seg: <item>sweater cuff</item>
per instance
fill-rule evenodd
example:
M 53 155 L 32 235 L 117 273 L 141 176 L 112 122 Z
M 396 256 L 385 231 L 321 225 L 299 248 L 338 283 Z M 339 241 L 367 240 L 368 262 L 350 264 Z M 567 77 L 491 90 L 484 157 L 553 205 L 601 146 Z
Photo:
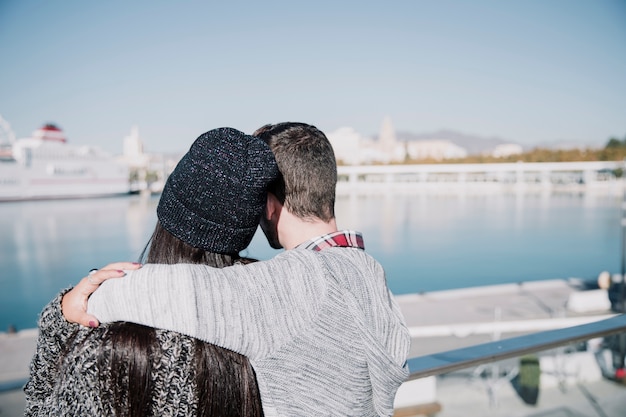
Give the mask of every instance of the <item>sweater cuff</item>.
M 62 333 L 69 336 L 79 325 L 75 323 L 70 323 L 63 317 L 61 305 L 62 299 L 65 294 L 70 291 L 73 287 L 68 288 L 63 290 L 46 305 L 40 314 L 39 321 L 39 328 L 40 332 L 47 332 Z

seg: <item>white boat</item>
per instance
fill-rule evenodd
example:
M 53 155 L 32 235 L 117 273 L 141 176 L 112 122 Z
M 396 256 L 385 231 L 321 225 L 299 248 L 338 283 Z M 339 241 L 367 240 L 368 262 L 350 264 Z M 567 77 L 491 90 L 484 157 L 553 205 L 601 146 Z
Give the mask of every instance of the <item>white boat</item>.
M 129 170 L 127 165 L 116 160 L 114 156 L 98 148 L 86 146 L 79 147 L 70 145 L 61 129 L 52 124 L 47 124 L 33 132 L 32 137 L 19 139 L 4 144 L 0 150 L 0 201 L 67 198 L 79 198 L 120 195 L 129 193 Z

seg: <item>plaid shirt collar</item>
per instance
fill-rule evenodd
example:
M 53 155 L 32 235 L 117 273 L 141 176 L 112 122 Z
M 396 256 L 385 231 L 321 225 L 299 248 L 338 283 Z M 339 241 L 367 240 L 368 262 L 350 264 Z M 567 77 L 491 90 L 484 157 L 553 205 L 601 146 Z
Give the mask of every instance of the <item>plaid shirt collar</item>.
M 315 238 L 298 245 L 298 248 L 311 249 L 309 250 L 320 251 L 329 247 L 349 247 L 364 250 L 364 243 L 362 234 L 359 232 L 348 230 L 339 231 L 324 235 Z

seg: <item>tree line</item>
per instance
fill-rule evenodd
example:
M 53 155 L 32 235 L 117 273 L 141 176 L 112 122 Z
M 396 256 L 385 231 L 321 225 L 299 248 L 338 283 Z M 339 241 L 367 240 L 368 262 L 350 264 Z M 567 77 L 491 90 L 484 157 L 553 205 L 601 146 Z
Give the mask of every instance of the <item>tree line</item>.
M 429 159 L 413 160 L 406 160 L 405 163 L 470 163 L 491 163 L 514 162 L 522 161 L 525 162 L 565 162 L 588 161 L 620 161 L 626 159 L 626 135 L 623 140 L 615 137 L 610 138 L 605 146 L 599 149 L 590 147 L 574 149 L 551 149 L 538 147 L 520 154 L 511 155 L 504 157 L 496 157 L 489 155 L 470 155 L 464 158 L 440 160 Z

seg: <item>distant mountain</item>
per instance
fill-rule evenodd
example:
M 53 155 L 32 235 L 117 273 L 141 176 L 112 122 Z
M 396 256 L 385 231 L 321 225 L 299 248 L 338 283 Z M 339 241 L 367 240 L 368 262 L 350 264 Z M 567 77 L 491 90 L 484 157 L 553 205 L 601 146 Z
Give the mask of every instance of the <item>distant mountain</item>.
M 398 131 L 395 135 L 397 140 L 403 142 L 434 140 L 447 140 L 467 150 L 468 154 L 475 155 L 485 153 L 491 153 L 497 145 L 504 144 L 520 144 L 526 152 L 538 147 L 557 150 L 583 149 L 588 148 L 599 149 L 605 147 L 605 142 L 591 143 L 583 143 L 582 141 L 570 140 L 564 140 L 546 141 L 530 145 L 517 143 L 517 142 L 498 137 L 484 137 L 466 134 L 459 132 L 446 129 L 430 133 L 415 133 L 403 131 Z
M 469 154 L 480 154 L 486 152 L 490 152 L 498 145 L 508 143 L 516 143 L 501 138 L 493 137 L 488 138 L 470 135 L 448 130 L 442 130 L 434 133 L 422 133 L 418 134 L 407 132 L 397 132 L 396 135 L 397 140 L 409 142 L 412 141 L 439 140 L 447 140 L 457 145 L 466 149 Z
M 600 149 L 604 147 L 608 141 L 604 142 L 590 143 L 583 143 L 582 141 L 570 140 L 555 140 L 557 141 L 545 142 L 540 142 L 532 147 L 545 148 L 555 150 L 564 150 L 579 149 L 581 150 L 590 148 L 593 149 Z

